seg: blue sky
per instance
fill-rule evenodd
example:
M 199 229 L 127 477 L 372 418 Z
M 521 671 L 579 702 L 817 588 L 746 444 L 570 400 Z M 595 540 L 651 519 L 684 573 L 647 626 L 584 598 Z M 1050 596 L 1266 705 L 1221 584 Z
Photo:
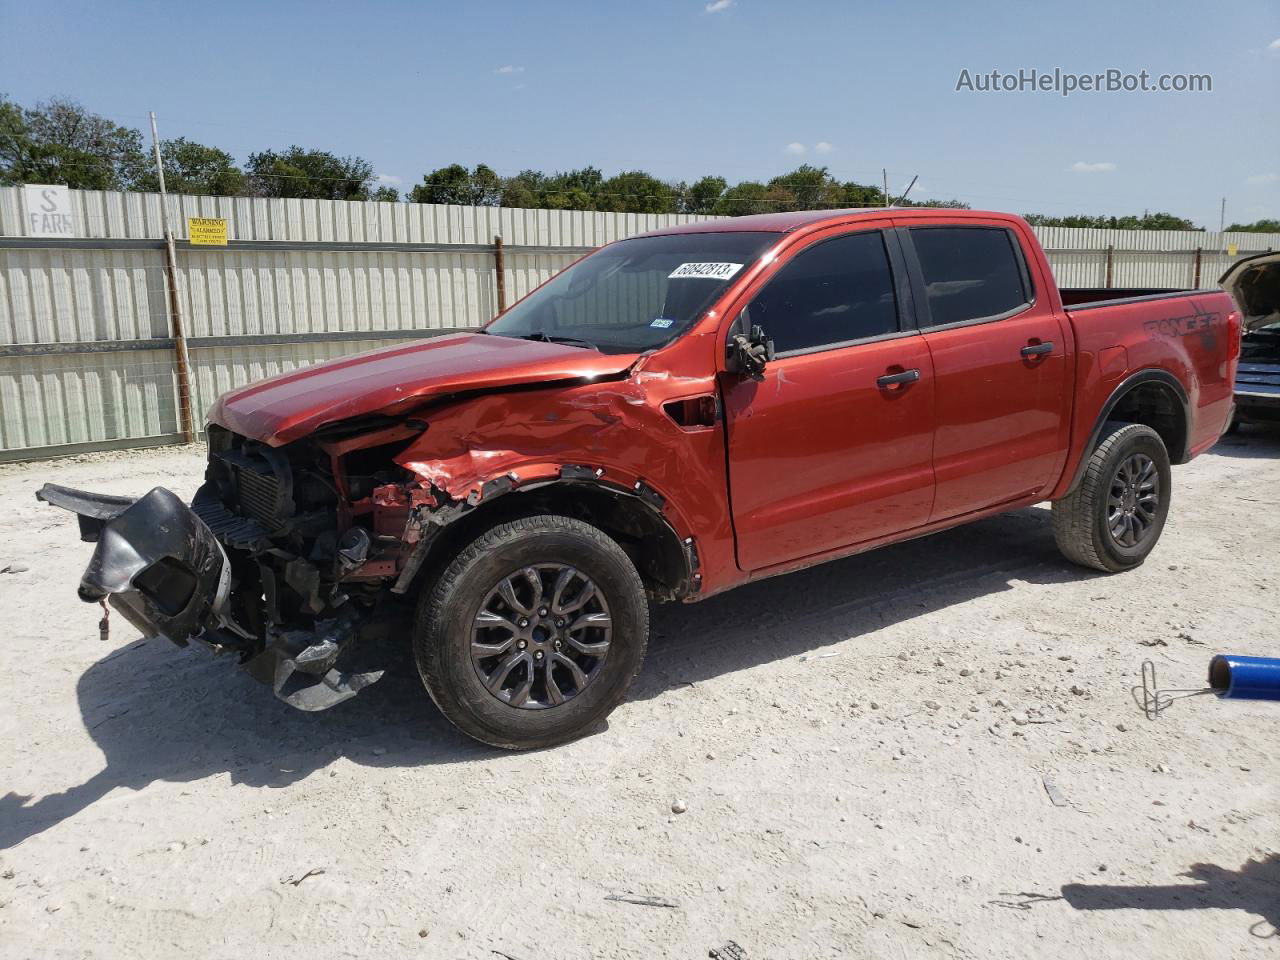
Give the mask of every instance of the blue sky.
M 916 173 L 927 194 L 1020 213 L 1118 213 L 1168 209 L 1216 229 L 1221 196 L 1227 196 L 1227 221 L 1280 216 L 1280 5 L 1273 0 L 1234 0 L 1229 4 L 1076 0 L 1063 4 L 742 0 L 650 0 L 646 3 L 333 3 L 317 2 L 123 3 L 0 0 L 0 90 L 25 104 L 52 95 L 70 96 L 123 123 L 144 127 L 149 109 L 160 115 L 162 137 L 184 136 L 227 149 L 242 160 L 251 151 L 295 143 L 364 156 L 403 190 L 437 165 L 485 162 L 504 174 L 528 167 L 550 170 L 594 164 L 608 173 L 640 167 L 668 180 L 718 173 L 730 179 L 765 178 L 805 162 L 826 165 L 839 178 L 876 183 L 884 166 L 896 191 Z M 959 73 L 1055 68 L 1073 72 L 1211 73 L 1212 93 L 957 93 Z

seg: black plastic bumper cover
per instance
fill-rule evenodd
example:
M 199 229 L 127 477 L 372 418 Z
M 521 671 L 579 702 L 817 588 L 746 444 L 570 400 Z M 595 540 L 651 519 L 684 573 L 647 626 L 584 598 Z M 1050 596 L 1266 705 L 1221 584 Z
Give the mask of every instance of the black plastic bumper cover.
M 235 626 L 226 611 L 231 585 L 230 561 L 210 527 L 171 491 L 158 487 L 139 499 L 91 493 L 47 483 L 37 493 L 38 499 L 78 515 L 82 540 L 98 544 L 78 588 L 81 599 L 91 603 L 106 600 L 147 637 L 164 637 L 179 646 L 186 646 L 190 638 L 203 639 L 219 650 L 223 641 L 250 636 Z M 277 697 L 305 711 L 323 710 L 352 697 L 361 689 L 380 679 L 384 671 L 354 673 L 335 668 L 335 662 L 356 634 L 354 615 L 350 611 L 332 620 L 318 621 L 314 630 L 271 631 L 269 643 L 250 648 L 241 663 L 252 676 L 272 686 Z
M 202 635 L 208 626 L 215 625 L 229 591 L 230 567 L 223 550 L 208 527 L 172 492 L 159 486 L 137 500 L 70 489 L 47 483 L 37 494 L 38 499 L 78 514 L 82 540 L 98 544 L 82 577 L 78 596 L 91 604 L 105 599 L 147 637 L 160 636 L 185 647 L 190 637 Z

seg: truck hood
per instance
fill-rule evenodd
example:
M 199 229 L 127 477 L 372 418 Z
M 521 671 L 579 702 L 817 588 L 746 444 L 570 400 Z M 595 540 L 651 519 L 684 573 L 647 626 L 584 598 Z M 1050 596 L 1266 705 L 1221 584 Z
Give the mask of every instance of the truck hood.
M 1280 253 L 1263 253 L 1236 262 L 1220 279 L 1220 285 L 1230 294 L 1243 315 L 1243 324 L 1246 332 L 1280 322 Z
M 385 348 L 317 364 L 262 380 L 222 395 L 209 411 L 209 420 L 239 434 L 277 446 L 296 440 L 327 424 L 364 415 L 405 413 L 431 398 L 456 393 L 534 384 L 592 380 L 624 374 L 638 358 L 636 354 L 603 354 L 590 349 L 483 334 L 456 334 Z

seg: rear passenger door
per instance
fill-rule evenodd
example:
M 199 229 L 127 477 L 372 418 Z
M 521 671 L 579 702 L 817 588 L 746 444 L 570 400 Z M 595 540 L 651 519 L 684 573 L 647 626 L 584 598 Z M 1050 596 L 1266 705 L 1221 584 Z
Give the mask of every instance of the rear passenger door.
M 1061 470 L 1067 446 L 1071 384 L 1062 319 L 1052 310 L 1049 297 L 1038 297 L 1030 267 L 1012 226 L 954 224 L 919 226 L 900 221 L 904 252 L 912 269 L 918 321 L 932 357 L 935 381 L 936 419 L 934 442 L 934 466 L 937 489 L 930 521 L 940 521 L 1049 490 Z
M 878 228 L 852 232 L 833 230 L 793 253 L 747 295 L 744 325 L 759 324 L 774 343 L 777 358 L 766 365 L 762 381 L 727 374 L 723 382 L 728 442 L 731 501 L 740 567 L 754 571 L 920 526 L 927 520 L 932 497 L 933 380 L 927 347 L 911 326 L 906 271 L 894 235 Z

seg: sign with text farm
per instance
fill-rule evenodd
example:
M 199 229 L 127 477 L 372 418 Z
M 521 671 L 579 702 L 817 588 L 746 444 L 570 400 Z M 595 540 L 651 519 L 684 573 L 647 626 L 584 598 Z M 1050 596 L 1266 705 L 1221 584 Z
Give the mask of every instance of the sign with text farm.
M 69 187 L 61 185 L 28 184 L 23 186 L 27 223 L 27 235 L 34 237 L 57 237 L 70 238 L 75 236 L 75 221 Z

